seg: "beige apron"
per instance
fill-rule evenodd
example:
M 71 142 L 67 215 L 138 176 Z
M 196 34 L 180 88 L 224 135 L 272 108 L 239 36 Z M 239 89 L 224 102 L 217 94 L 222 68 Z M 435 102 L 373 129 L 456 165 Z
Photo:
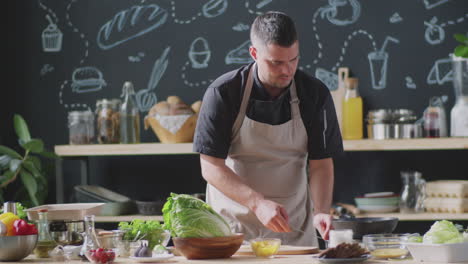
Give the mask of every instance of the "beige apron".
M 244 206 L 230 199 L 213 186 L 208 183 L 206 200 L 209 204 L 226 219 L 235 232 L 243 232 L 246 240 L 258 237 L 281 238 L 283 244 L 303 246 L 317 246 L 316 230 L 313 226 L 313 210 L 306 172 L 307 156 L 307 133 L 300 115 L 299 104 L 294 79 L 290 87 L 291 103 L 291 120 L 283 124 L 277 125 L 271 125 L 254 121 L 246 117 L 246 111 L 253 84 L 253 78 L 255 65 L 252 65 L 247 81 L 239 112 L 233 127 L 233 136 L 226 164 L 230 168 L 238 175 L 243 178 L 248 185 L 256 191 L 262 193 L 266 198 L 282 204 L 285 208 L 289 216 L 289 223 L 292 228 L 305 231 L 305 233 L 295 231 L 287 233 L 276 233 L 263 226 L 254 213 Z

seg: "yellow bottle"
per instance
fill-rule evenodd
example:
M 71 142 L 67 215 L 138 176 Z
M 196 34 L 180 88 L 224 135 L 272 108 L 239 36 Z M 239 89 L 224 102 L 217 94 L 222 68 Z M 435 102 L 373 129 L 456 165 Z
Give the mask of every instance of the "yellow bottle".
M 348 78 L 345 82 L 346 91 L 342 107 L 342 125 L 343 125 L 342 129 L 343 139 L 348 140 L 354 140 L 363 138 L 363 103 L 362 99 L 359 95 L 357 88 L 358 84 L 358 78 Z

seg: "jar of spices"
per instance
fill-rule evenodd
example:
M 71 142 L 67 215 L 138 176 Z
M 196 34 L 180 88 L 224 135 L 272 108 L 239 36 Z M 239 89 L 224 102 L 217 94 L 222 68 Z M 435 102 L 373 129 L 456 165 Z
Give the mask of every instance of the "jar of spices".
M 119 143 L 120 137 L 120 117 L 119 110 L 121 101 L 117 99 L 107 100 L 108 99 L 97 100 L 96 118 L 97 122 L 97 134 L 98 142 L 102 144 Z
M 91 111 L 87 110 L 88 111 L 73 111 L 68 113 L 69 140 L 69 144 L 75 145 L 80 144 L 92 144 L 94 139 L 94 116 Z

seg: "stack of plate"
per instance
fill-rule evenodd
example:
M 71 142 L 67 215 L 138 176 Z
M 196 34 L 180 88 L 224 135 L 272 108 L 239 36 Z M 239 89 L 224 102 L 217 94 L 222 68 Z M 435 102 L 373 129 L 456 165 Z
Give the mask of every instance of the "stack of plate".
M 380 213 L 393 212 L 398 210 L 399 206 L 400 197 L 392 192 L 380 192 L 378 193 L 368 193 L 363 196 L 355 197 L 355 202 L 357 206 L 360 210 L 364 212 L 375 213 Z

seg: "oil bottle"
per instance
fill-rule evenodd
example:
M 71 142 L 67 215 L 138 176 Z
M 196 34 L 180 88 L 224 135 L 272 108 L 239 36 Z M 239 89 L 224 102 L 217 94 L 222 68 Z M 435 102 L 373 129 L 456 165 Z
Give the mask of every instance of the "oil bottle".
M 34 253 L 37 258 L 49 258 L 49 251 L 53 250 L 57 245 L 55 241 L 51 236 L 49 230 L 48 213 L 48 209 L 42 209 L 38 211 L 39 218 L 38 225 L 38 241 L 36 246 L 34 250 Z
M 363 103 L 362 99 L 359 95 L 358 90 L 358 78 L 349 78 L 345 80 L 345 87 L 346 89 L 342 107 L 342 113 L 343 121 L 342 119 L 343 128 L 342 126 L 343 139 L 348 140 L 354 140 L 363 138 Z
M 140 124 L 139 109 L 136 102 L 135 98 L 134 85 L 130 82 L 125 82 L 123 87 L 122 96 L 124 97 L 124 101 L 120 108 L 120 143 L 128 144 L 131 143 L 140 143 Z

